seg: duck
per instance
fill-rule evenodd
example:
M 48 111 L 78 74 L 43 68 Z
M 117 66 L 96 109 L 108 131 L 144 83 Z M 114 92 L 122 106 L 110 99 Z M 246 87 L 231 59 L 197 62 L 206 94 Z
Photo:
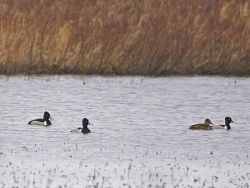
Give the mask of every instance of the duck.
M 89 128 L 88 129 L 88 125 L 90 125 L 89 120 L 87 118 L 83 118 L 82 121 L 82 127 L 81 127 L 71 130 L 71 132 L 80 133 L 87 134 L 91 132 Z
M 50 121 L 52 118 L 49 112 L 47 111 L 45 111 L 43 117 L 44 118 L 35 119 L 28 122 L 28 125 L 35 125 L 44 126 L 48 126 L 52 125 L 51 121 Z
M 232 119 L 231 117 L 225 117 L 225 125 L 216 125 L 212 128 L 215 129 L 223 129 L 230 130 L 231 128 L 230 123 L 235 123 Z
M 205 119 L 204 123 L 196 124 L 190 126 L 189 129 L 198 130 L 212 130 L 213 129 L 213 125 L 214 125 L 211 121 L 210 119 Z

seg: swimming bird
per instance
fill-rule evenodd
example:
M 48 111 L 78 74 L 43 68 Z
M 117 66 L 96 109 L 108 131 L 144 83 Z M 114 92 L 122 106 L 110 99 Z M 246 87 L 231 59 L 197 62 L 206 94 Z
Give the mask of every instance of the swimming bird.
M 198 130 L 212 130 L 213 128 L 213 124 L 210 119 L 205 119 L 204 123 L 196 124 L 190 126 L 189 129 Z
M 29 125 L 37 125 L 44 126 L 48 126 L 52 125 L 51 121 L 49 120 L 52 119 L 49 112 L 45 111 L 43 117 L 44 118 L 35 119 L 28 122 Z
M 223 129 L 230 130 L 231 128 L 230 123 L 235 123 L 232 119 L 231 117 L 225 117 L 225 125 L 216 125 L 212 128 L 215 129 Z
M 82 129 L 81 127 L 71 130 L 71 132 L 73 132 L 87 134 L 91 132 L 89 128 L 88 129 L 88 125 L 90 125 L 89 120 L 87 118 L 83 118 L 82 121 Z

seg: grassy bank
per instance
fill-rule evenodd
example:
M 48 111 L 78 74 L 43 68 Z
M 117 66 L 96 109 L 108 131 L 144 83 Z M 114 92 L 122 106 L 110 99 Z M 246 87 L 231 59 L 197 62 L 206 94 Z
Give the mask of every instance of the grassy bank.
M 250 75 L 250 2 L 243 0 L 154 0 L 107 0 L 26 0 L 0 0 L 0 74 L 26 74 L 35 73 L 62 74 L 66 73 L 81 74 L 125 74 L 156 75 L 179 74 L 219 74 Z

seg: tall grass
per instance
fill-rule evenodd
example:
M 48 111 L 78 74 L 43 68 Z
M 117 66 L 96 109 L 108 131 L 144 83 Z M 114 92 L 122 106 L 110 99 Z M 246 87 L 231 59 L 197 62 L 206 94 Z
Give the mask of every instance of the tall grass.
M 250 75 L 250 2 L 245 0 L 137 0 L 0 0 L 0 74 L 26 74 L 35 73 L 62 74 L 66 73 L 79 74 L 125 74 L 156 75 L 179 74 L 221 74 Z

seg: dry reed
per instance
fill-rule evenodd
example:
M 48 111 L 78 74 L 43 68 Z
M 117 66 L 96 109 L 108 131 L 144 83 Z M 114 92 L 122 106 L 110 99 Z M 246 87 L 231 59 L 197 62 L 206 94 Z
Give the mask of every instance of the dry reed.
M 103 74 L 136 75 L 199 74 L 250 75 L 250 2 L 245 0 L 141 0 L 31 0 L 0 0 L 0 74 Z

